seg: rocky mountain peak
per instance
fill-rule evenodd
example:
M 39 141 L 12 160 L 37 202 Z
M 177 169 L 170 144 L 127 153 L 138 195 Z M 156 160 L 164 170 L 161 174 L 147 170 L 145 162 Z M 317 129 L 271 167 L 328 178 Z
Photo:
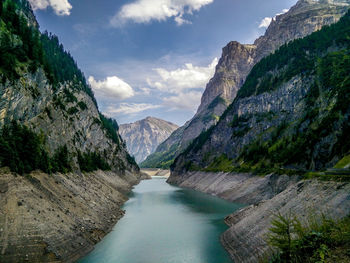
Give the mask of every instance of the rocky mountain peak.
M 127 148 L 131 154 L 135 156 L 136 161 L 139 163 L 146 159 L 147 156 L 154 152 L 160 143 L 167 139 L 178 126 L 170 122 L 149 116 L 142 120 L 137 121 L 134 123 L 120 125 L 119 131 L 124 141 L 126 142 Z
M 175 146 L 176 152 L 171 155 L 175 156 L 188 146 L 190 142 L 201 134 L 201 133 L 217 123 L 220 117 L 235 98 L 237 93 L 242 86 L 247 76 L 255 64 L 259 62 L 262 58 L 272 53 L 282 45 L 295 39 L 304 37 L 320 29 L 325 25 L 336 23 L 348 10 L 350 4 L 350 0 L 323 1 L 309 0 L 300 0 L 286 13 L 278 16 L 271 22 L 264 35 L 260 37 L 252 44 L 248 45 L 233 41 L 224 47 L 214 75 L 207 85 L 201 99 L 201 103 L 195 116 L 162 144 L 157 151 L 157 159 L 161 160 L 160 154 L 168 157 Z M 153 159 L 153 154 L 149 159 Z

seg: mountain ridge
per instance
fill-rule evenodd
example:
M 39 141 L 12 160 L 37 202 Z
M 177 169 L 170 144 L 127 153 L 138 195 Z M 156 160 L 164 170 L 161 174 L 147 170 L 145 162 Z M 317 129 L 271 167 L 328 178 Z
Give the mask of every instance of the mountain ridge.
M 140 163 L 146 159 L 146 157 L 154 152 L 160 143 L 167 139 L 173 131 L 177 129 L 179 126 L 168 121 L 153 117 L 148 116 L 144 119 L 137 121 L 133 123 L 123 124 L 119 126 L 119 131 L 122 137 L 126 144 L 127 148 L 131 154 L 135 157 L 136 162 Z
M 324 28 L 304 38 L 285 44 L 274 53 L 262 59 L 251 71 L 234 101 L 223 115 L 218 124 L 197 138 L 178 159 L 174 166 L 176 171 L 180 167 L 179 163 L 184 161 L 195 160 L 193 165 L 205 168 L 219 166 L 227 158 L 236 160 L 238 167 L 261 165 L 261 168 L 280 164 L 285 168 L 299 168 L 307 170 L 317 170 L 333 167 L 347 152 L 346 133 L 348 129 L 346 121 L 348 117 L 346 71 L 348 67 L 347 46 L 349 12 L 337 23 Z M 189 153 L 193 153 L 197 157 L 189 158 Z M 268 150 L 259 153 L 266 145 Z M 216 158 L 209 157 L 208 153 L 214 154 Z M 202 162 L 198 162 L 198 158 L 202 158 Z M 208 167 L 210 160 L 214 162 Z M 204 153 L 208 155 L 204 159 Z
M 279 15 L 273 20 L 267 29 L 265 35 L 260 37 L 252 44 L 241 44 L 235 41 L 231 42 L 224 48 L 213 78 L 209 81 L 201 99 L 201 103 L 195 116 L 164 142 L 159 147 L 154 154 L 149 156 L 143 164 L 153 167 L 164 167 L 164 163 L 169 164 L 180 153 L 185 150 L 189 143 L 203 132 L 218 122 L 219 118 L 234 99 L 238 91 L 243 84 L 246 77 L 254 65 L 262 58 L 270 53 L 283 44 L 296 38 L 300 38 L 320 29 L 324 25 L 328 25 L 337 21 L 346 11 L 350 1 L 329 1 L 299 0 L 287 13 Z

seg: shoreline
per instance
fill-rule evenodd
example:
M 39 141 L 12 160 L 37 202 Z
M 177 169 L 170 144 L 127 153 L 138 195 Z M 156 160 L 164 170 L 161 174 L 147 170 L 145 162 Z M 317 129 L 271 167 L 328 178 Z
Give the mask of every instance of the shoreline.
M 14 175 L 5 169 L 0 169 L 0 261 L 5 262 L 29 262 L 75 262 L 88 254 L 100 240 L 108 234 L 119 220 L 124 216 L 123 205 L 128 199 L 128 195 L 134 186 L 140 182 L 139 175 L 135 174 L 118 175 L 112 172 L 95 171 L 91 173 L 81 174 L 72 173 L 66 174 L 55 174 L 49 175 L 36 171 L 27 176 Z
M 259 259 L 267 252 L 269 248 L 264 238 L 268 231 L 271 221 L 276 213 L 279 212 L 283 215 L 287 215 L 290 211 L 298 216 L 301 222 L 306 222 L 312 211 L 314 218 L 322 217 L 322 213 L 326 214 L 334 219 L 340 219 L 350 214 L 350 183 L 346 182 L 322 181 L 315 179 L 304 180 L 297 176 L 277 175 L 271 174 L 264 177 L 256 176 L 249 174 L 219 173 L 189 172 L 181 175 L 174 173 L 170 176 L 167 182 L 180 187 L 184 187 L 213 195 L 231 202 L 245 203 L 247 206 L 227 216 L 223 219 L 229 228 L 220 236 L 220 242 L 235 262 L 259 262 Z

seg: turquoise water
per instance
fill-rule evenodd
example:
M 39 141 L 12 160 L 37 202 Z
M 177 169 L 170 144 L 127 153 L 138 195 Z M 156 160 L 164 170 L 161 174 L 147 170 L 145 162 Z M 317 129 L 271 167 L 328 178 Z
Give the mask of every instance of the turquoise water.
M 93 251 L 78 263 L 221 263 L 232 262 L 220 243 L 219 236 L 228 228 L 223 222 L 223 217 L 243 206 L 230 203 L 215 197 L 191 190 L 179 188 L 166 183 L 164 178 L 143 181 L 135 187 L 124 207 L 126 214 L 115 226 L 112 231 L 102 241 L 98 243 Z

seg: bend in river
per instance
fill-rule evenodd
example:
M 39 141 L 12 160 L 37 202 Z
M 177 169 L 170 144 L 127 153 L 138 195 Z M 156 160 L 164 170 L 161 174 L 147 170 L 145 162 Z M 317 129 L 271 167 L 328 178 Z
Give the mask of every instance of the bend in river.
M 194 263 L 221 263 L 232 262 L 220 243 L 219 237 L 227 228 L 223 221 L 224 217 L 243 206 L 239 204 L 234 204 L 218 198 L 188 189 L 184 189 L 167 184 L 164 178 L 154 178 L 150 180 L 143 181 L 135 187 L 124 207 L 126 214 L 113 229 L 95 248 L 89 255 L 79 261 L 79 263 L 143 263 L 147 262 L 158 263 L 183 263 L 187 262 Z

